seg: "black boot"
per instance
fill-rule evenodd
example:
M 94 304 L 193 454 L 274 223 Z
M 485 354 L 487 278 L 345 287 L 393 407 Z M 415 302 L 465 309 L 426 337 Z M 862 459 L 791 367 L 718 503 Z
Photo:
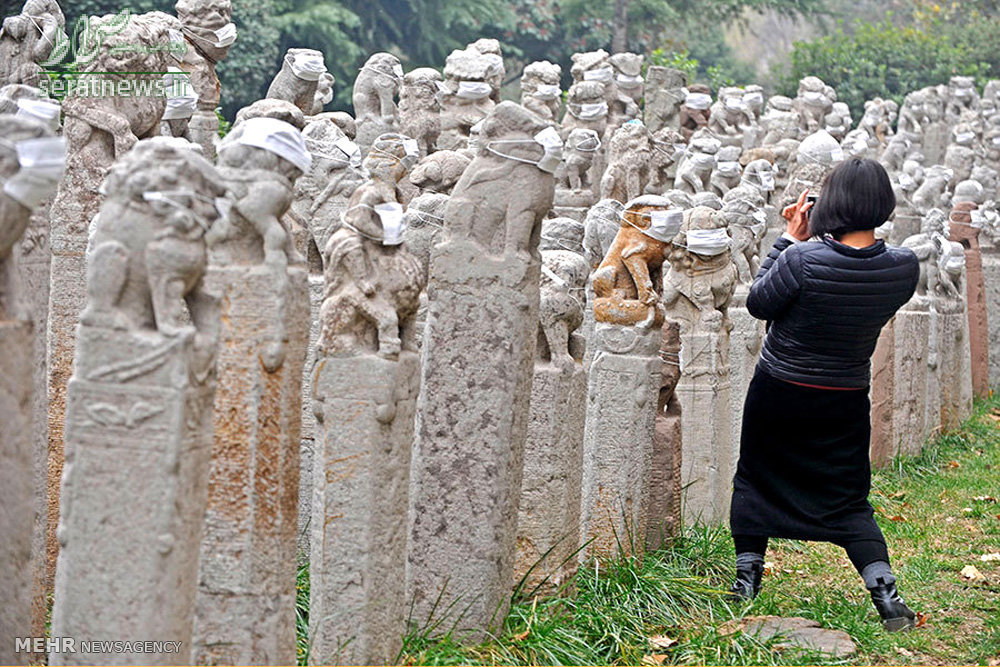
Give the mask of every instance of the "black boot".
M 876 587 L 869 588 L 874 605 L 880 616 L 885 631 L 893 632 L 912 629 L 915 625 L 915 614 L 905 603 L 899 594 L 894 581 L 887 584 L 880 578 Z
M 736 601 L 748 601 L 754 599 L 759 592 L 761 585 L 761 581 L 764 567 L 762 562 L 755 562 L 746 564 L 738 563 L 736 573 L 736 578 L 730 590 L 730 598 Z

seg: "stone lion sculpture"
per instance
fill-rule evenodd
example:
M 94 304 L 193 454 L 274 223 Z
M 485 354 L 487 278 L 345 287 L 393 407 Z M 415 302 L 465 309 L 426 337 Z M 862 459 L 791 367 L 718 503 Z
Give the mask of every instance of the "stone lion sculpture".
M 628 201 L 642 194 L 649 181 L 649 167 L 651 159 L 651 146 L 649 132 L 640 120 L 626 122 L 614 132 L 608 147 L 608 164 L 601 181 L 601 198 Z

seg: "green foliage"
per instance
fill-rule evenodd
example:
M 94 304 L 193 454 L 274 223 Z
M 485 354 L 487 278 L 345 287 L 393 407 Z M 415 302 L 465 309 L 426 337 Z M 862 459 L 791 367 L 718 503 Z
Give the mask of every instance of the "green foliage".
M 865 101 L 876 96 L 893 99 L 900 103 L 907 93 L 929 85 L 946 83 L 952 75 L 976 76 L 981 81 L 1000 76 L 1000 52 L 994 47 L 1000 35 L 1000 18 L 984 18 L 959 25 L 936 21 L 929 27 L 912 25 L 896 26 L 888 19 L 880 23 L 857 22 L 852 26 L 854 34 L 848 34 L 842 24 L 834 33 L 809 42 L 796 42 L 790 57 L 790 68 L 781 85 L 783 94 L 794 95 L 799 78 L 809 75 L 818 76 L 837 90 L 839 99 L 850 106 L 855 117 L 859 119 Z

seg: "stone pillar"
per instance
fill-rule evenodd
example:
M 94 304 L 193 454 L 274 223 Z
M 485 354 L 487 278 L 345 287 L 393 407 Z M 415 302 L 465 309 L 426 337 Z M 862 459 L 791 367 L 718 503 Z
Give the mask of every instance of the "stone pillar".
M 35 500 L 31 409 L 32 393 L 32 327 L 30 322 L 4 319 L 0 323 L 0 349 L 4 350 L 0 363 L 0 419 L 4 423 L 0 433 L 0 524 L 0 609 L 0 664 L 26 664 L 32 656 L 28 653 L 15 653 L 15 637 L 35 636 L 32 621 L 35 616 L 33 602 L 32 536 L 35 513 Z
M 960 242 L 964 248 L 966 272 L 965 292 L 969 321 L 968 325 L 971 360 L 972 387 L 975 396 L 985 396 L 989 390 L 989 329 L 982 256 L 980 250 L 979 238 L 981 226 L 972 224 L 972 213 L 978 207 L 975 203 L 966 201 L 957 203 L 952 211 L 950 221 L 950 240 Z
M 972 396 L 971 353 L 968 329 L 968 317 L 964 298 L 946 300 L 938 315 L 938 355 L 940 367 L 940 427 L 947 430 L 957 427 L 962 420 L 971 410 Z
M 1000 387 L 1000 247 L 996 241 L 987 237 L 981 248 L 982 255 L 983 282 L 986 292 L 986 309 L 988 314 L 989 340 L 989 367 L 988 382 L 990 387 Z
M 663 324 L 660 354 L 662 363 L 661 378 L 655 422 L 649 480 L 649 484 L 645 492 L 647 515 L 646 520 L 646 550 L 656 550 L 665 547 L 677 533 L 681 525 L 682 464 L 681 417 L 680 406 L 675 394 L 676 386 L 680 376 L 680 332 L 679 323 L 667 319 Z
M 298 515 L 298 556 L 301 562 L 308 562 L 311 546 L 310 528 L 312 516 L 312 506 L 314 464 L 318 438 L 315 415 L 311 405 L 312 383 L 317 361 L 316 346 L 320 330 L 320 309 L 323 298 L 323 282 L 322 275 L 316 275 L 310 270 L 308 281 L 310 304 L 310 320 L 309 341 L 303 370 L 302 389 L 303 394 L 301 415 L 300 446 L 299 504 Z
M 311 386 L 317 438 L 314 466 L 310 567 L 310 660 L 312 664 L 391 664 L 396 663 L 406 629 L 406 580 L 408 489 L 420 363 L 414 334 L 421 292 L 426 282 L 420 262 L 376 211 L 394 207 L 402 218 L 396 187 L 416 157 L 415 141 L 391 133 L 377 138 L 363 164 L 372 178 L 353 192 L 341 228 L 331 236 L 324 249 L 324 286 L 316 351 L 318 361 Z
M 211 445 L 212 409 L 219 312 L 215 300 L 203 290 L 206 249 L 201 226 L 194 222 L 215 220 L 214 198 L 227 192 L 212 165 L 199 155 L 163 136 L 139 143 L 116 163 L 107 179 L 107 199 L 91 226 L 91 253 L 87 260 L 86 309 L 81 313 L 72 378 L 68 386 L 65 469 L 62 478 L 58 556 L 51 636 L 90 640 L 161 640 L 150 652 L 134 649 L 119 653 L 78 644 L 76 653 L 51 654 L 51 664 L 190 664 L 192 624 Z M 175 208 L 135 203 L 137 186 L 148 192 L 192 192 L 194 196 L 178 195 Z
M 749 290 L 749 285 L 742 284 L 737 286 L 729 311 L 729 316 L 732 322 L 732 330 L 729 335 L 729 349 L 732 419 L 732 440 L 734 461 L 738 459 L 742 425 L 743 409 L 750 382 L 754 375 L 765 335 L 765 323 L 751 316 L 746 308 L 746 300 Z
M 720 331 L 698 331 L 682 334 L 681 365 L 682 373 L 676 391 L 684 418 L 682 422 L 682 483 L 686 489 L 683 504 L 685 523 L 719 524 L 727 519 L 739 445 L 733 445 L 731 393 L 728 359 L 729 347 L 729 335 L 724 329 Z
M 926 370 L 927 390 L 925 408 L 925 420 L 923 432 L 929 437 L 936 435 L 941 431 L 941 419 L 942 397 L 941 383 L 944 354 L 941 349 L 941 316 L 939 312 L 943 300 L 935 294 L 928 311 L 928 322 L 927 365 Z
M 327 357 L 318 361 L 313 386 L 313 404 L 318 420 L 313 490 L 312 546 L 310 556 L 310 664 L 374 665 L 395 663 L 402 645 L 407 612 L 405 595 L 406 519 L 415 405 L 419 386 L 419 358 L 415 352 L 403 352 L 396 361 L 372 355 L 345 358 Z
M 422 352 L 424 356 L 412 468 L 407 597 L 413 602 L 412 622 L 421 628 L 436 620 L 443 620 L 442 631 L 453 626 L 478 636 L 504 619 L 510 599 L 522 467 L 538 331 L 540 262 L 537 247 L 542 219 L 551 207 L 555 182 L 547 169 L 555 167 L 527 140 L 547 127 L 531 113 L 514 103 L 502 102 L 485 118 L 481 141 L 513 141 L 511 154 L 524 160 L 511 160 L 483 151 L 476 156 L 454 189 L 445 212 L 445 239 L 433 249 L 428 289 L 429 303 Z
M 583 440 L 586 406 L 587 374 L 580 365 L 571 369 L 563 369 L 550 364 L 536 364 L 532 386 L 529 421 L 525 448 L 518 521 L 517 546 L 513 582 L 525 592 L 552 593 L 575 576 L 578 561 L 580 509 L 583 457 Z
M 581 544 L 585 546 L 582 556 L 611 559 L 621 554 L 640 554 L 645 550 L 647 521 L 652 513 L 649 504 L 653 499 L 648 497 L 658 397 L 662 383 L 660 351 L 663 336 L 660 327 L 644 328 L 597 322 L 593 342 L 595 351 L 589 374 L 584 442 L 584 464 L 581 518 Z
M 905 307 L 894 316 L 894 369 L 893 422 L 894 426 L 893 455 L 918 456 L 930 434 L 926 428 L 926 411 L 928 388 L 928 375 L 930 351 L 930 313 L 926 310 L 912 310 Z
M 191 340 L 81 326 L 74 375 L 69 384 L 66 439 L 66 464 L 63 477 L 59 551 L 51 636 L 84 639 L 152 639 L 181 642 L 178 652 L 146 653 L 94 652 L 50 655 L 51 664 L 191 664 L 191 635 L 198 566 L 199 539 L 204 515 L 211 444 L 213 382 L 209 379 L 200 385 L 190 380 Z
M 870 458 L 873 465 L 879 467 L 885 466 L 896 453 L 896 435 L 893 416 L 895 389 L 895 319 L 891 319 L 882 329 L 871 360 L 871 382 L 870 387 L 871 421 Z
M 272 275 L 258 266 L 222 263 L 211 266 L 207 279 L 208 289 L 219 296 L 222 306 L 218 385 L 214 409 L 214 437 L 204 535 L 202 542 L 194 638 L 193 662 L 201 664 L 292 664 L 295 660 L 295 601 L 301 402 L 301 384 L 310 324 L 306 268 L 290 267 L 284 298 L 275 293 Z M 287 335 L 283 364 L 270 372 L 263 361 L 275 323 L 280 321 Z

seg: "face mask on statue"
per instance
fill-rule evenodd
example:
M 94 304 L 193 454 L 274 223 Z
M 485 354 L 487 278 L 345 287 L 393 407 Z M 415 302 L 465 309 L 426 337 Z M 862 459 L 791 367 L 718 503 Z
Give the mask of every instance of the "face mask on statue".
M 700 255 L 710 257 L 719 255 L 729 249 L 731 240 L 726 229 L 722 228 L 717 229 L 695 230 L 689 230 L 686 235 L 687 237 L 687 248 L 689 252 Z

